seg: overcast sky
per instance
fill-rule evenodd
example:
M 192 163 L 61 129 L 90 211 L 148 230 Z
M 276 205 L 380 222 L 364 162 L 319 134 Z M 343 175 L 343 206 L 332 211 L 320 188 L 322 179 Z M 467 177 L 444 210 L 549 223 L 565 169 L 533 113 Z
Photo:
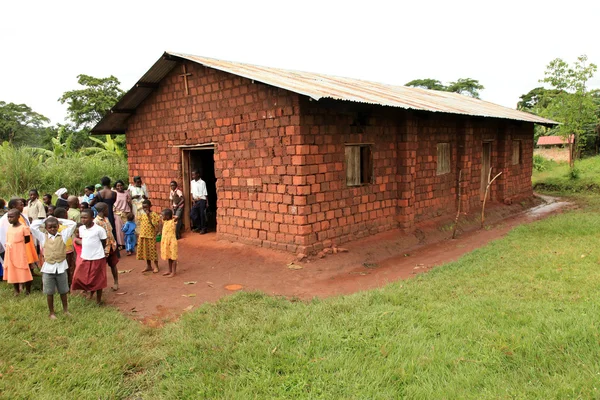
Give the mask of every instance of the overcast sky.
M 63 92 L 78 88 L 76 75 L 83 74 L 99 77 L 116 76 L 127 91 L 166 50 L 247 63 L 358 78 L 399 85 L 418 78 L 435 78 L 445 83 L 463 77 L 478 79 L 486 88 L 481 94 L 482 99 L 513 108 L 522 94 L 539 85 L 547 64 L 556 57 L 572 63 L 580 54 L 587 54 L 591 62 L 600 64 L 600 32 L 597 21 L 600 14 L 600 1 L 583 0 L 557 1 L 399 1 L 311 1 L 162 1 L 158 2 L 121 0 L 85 1 L 20 1 L 3 2 L 0 8 L 0 101 L 24 103 L 55 122 L 63 122 L 66 107 L 56 101 Z M 600 87 L 600 71 L 591 83 L 591 87 Z

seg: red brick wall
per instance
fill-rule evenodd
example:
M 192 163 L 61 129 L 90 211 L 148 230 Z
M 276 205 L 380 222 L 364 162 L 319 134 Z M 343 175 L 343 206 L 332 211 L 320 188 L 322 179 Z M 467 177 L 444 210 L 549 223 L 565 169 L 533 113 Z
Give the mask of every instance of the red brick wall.
M 395 218 L 397 207 L 397 161 L 397 137 L 399 130 L 399 114 L 371 106 L 322 100 L 318 102 L 305 100 L 301 104 L 301 125 L 303 148 L 307 151 L 300 161 L 305 165 L 304 173 L 299 179 L 299 189 L 308 194 L 305 207 L 299 208 L 302 233 L 308 234 L 303 245 L 309 252 L 393 228 L 397 226 Z M 360 143 L 371 144 L 374 177 L 373 183 L 361 186 L 346 186 L 345 145 L 349 143 Z
M 186 62 L 187 71 L 193 74 L 188 80 L 190 94 L 186 97 L 180 64 L 160 82 L 160 86 L 137 110 L 128 122 L 127 141 L 130 175 L 141 175 L 148 186 L 154 204 L 159 208 L 168 206 L 169 182 L 174 179 L 182 181 L 181 149 L 173 146 L 216 142 L 214 157 L 217 182 L 218 209 L 217 216 L 218 232 L 222 238 L 239 240 L 258 245 L 272 245 L 283 250 L 296 251 L 297 226 L 291 207 L 296 205 L 294 198 L 296 193 L 292 178 L 300 167 L 295 151 L 299 135 L 299 98 L 296 94 L 192 63 Z
M 394 228 L 413 229 L 416 223 L 455 213 L 457 204 L 458 170 L 463 170 L 462 187 L 463 211 L 474 211 L 480 208 L 481 158 L 482 141 L 491 140 L 493 174 L 502 171 L 503 175 L 492 188 L 491 200 L 507 201 L 532 194 L 530 183 L 533 141 L 532 124 L 520 124 L 488 119 L 409 111 L 395 108 L 329 100 L 312 101 L 300 95 L 186 62 L 187 71 L 193 73 L 189 80 L 189 95 L 185 96 L 180 64 L 160 83 L 160 87 L 140 106 L 128 122 L 127 140 L 130 174 L 142 176 L 149 188 L 153 202 L 160 208 L 168 206 L 168 185 L 171 180 L 182 180 L 181 149 L 174 146 L 215 142 L 214 152 L 218 202 L 217 225 L 219 238 L 295 252 L 313 252 L 329 246 Z M 346 181 L 345 146 L 349 143 L 371 143 L 374 176 L 373 183 L 349 188 Z M 437 176 L 437 145 L 440 141 L 451 143 L 451 173 Z M 510 165 L 514 137 L 522 141 L 522 160 L 519 166 Z

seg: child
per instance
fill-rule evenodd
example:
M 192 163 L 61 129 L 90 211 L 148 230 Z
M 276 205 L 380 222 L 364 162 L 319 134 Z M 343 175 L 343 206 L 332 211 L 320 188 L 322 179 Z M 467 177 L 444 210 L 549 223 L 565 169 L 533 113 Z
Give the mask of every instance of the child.
M 76 257 L 74 252 L 72 235 L 72 231 L 66 243 L 66 259 L 68 266 L 67 275 L 68 273 L 68 281 L 69 287 L 72 283 L 73 275 L 75 270 L 76 262 L 75 264 Z M 64 209 L 59 207 L 54 210 L 54 217 L 60 220 L 63 219 L 68 219 L 68 212 Z M 62 234 L 63 230 L 66 230 L 66 225 L 62 224 L 58 226 L 58 232 Z
M 48 210 L 48 206 L 49 208 L 52 204 L 52 195 L 47 193 L 48 194 L 44 194 L 42 200 L 47 214 Z
M 27 257 L 27 244 L 31 242 L 31 236 L 29 228 L 24 224 L 20 222 L 21 212 L 17 209 L 9 209 L 7 218 L 10 225 L 7 230 L 6 239 L 4 265 L 4 275 L 3 279 L 9 283 L 14 285 L 14 292 L 15 296 L 20 295 L 20 284 L 24 282 L 25 286 L 26 295 L 30 295 L 31 285 L 33 279 Z
M 37 220 L 32 223 L 31 227 L 31 231 L 33 235 L 39 242 L 44 254 L 44 263 L 41 269 L 42 274 L 43 290 L 47 297 L 47 302 L 49 310 L 49 319 L 56 319 L 54 308 L 54 294 L 57 290 L 60 295 L 64 313 L 69 316 L 67 295 L 69 291 L 68 278 L 68 272 L 69 266 L 67 262 L 67 242 L 71 240 L 71 237 L 76 227 L 76 223 L 66 219 L 59 220 L 54 217 L 50 217 L 44 220 Z M 59 224 L 65 228 L 59 232 Z M 43 222 L 45 229 L 41 228 Z
M 78 196 L 69 196 L 67 200 L 69 208 L 68 209 L 68 219 L 69 219 L 77 223 L 80 223 L 80 210 L 79 201 L 77 197 Z
M 80 211 L 84 210 L 85 209 L 89 209 L 90 207 L 89 208 L 89 203 L 85 202 L 81 202 L 80 205 Z
M 117 265 L 119 261 L 119 257 L 117 251 L 117 246 L 116 239 L 114 238 L 112 226 L 108 219 L 108 207 L 106 203 L 101 202 L 96 204 L 97 215 L 94 221 L 95 224 L 105 229 L 107 234 L 107 238 L 105 246 L 105 256 L 112 273 L 114 283 L 111 289 L 114 291 L 118 290 L 119 286 L 118 281 L 118 272 Z
M 161 256 L 163 260 L 168 260 L 169 270 L 162 275 L 169 278 L 173 278 L 176 274 L 178 246 L 177 247 L 176 228 L 177 216 L 173 217 L 173 211 L 170 209 L 164 209 L 162 212 L 163 225 L 161 239 Z
M 156 247 L 156 238 L 160 222 L 160 216 L 155 212 L 151 211 L 152 203 L 148 200 L 143 200 L 141 213 L 138 215 L 139 231 L 139 240 L 136 255 L 136 259 L 146 261 L 147 267 L 141 272 L 150 272 L 157 273 L 159 272 L 157 248 Z M 151 268 L 151 262 L 154 261 L 154 269 Z
M 135 216 L 132 212 L 127 214 L 127 221 L 122 228 L 125 236 L 125 247 L 127 252 L 127 256 L 131 256 L 136 246 L 137 238 L 135 232 L 136 231 Z
M 81 246 L 81 262 L 76 269 L 71 287 L 71 290 L 82 290 L 90 292 L 90 300 L 96 292 L 96 301 L 99 306 L 101 304 L 102 290 L 107 287 L 106 268 L 106 262 L 105 251 L 107 236 L 106 230 L 94 223 L 92 210 L 84 210 L 81 214 L 81 220 L 83 225 L 79 228 L 79 235 L 80 239 L 76 239 L 77 244 Z
M 54 216 L 55 206 L 53 205 L 49 205 L 48 207 L 47 205 L 47 210 L 46 212 L 47 216 Z

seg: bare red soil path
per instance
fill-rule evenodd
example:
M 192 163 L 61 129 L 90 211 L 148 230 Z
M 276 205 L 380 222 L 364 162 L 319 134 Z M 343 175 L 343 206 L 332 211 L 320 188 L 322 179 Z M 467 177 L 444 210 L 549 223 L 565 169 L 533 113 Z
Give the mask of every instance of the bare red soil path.
M 178 275 L 172 279 L 161 276 L 167 268 L 166 262 L 160 261 L 161 273 L 141 273 L 146 264 L 124 253 L 118 266 L 120 271 L 130 271 L 119 274 L 120 286 L 118 291 L 106 290 L 106 302 L 119 308 L 123 313 L 153 326 L 158 326 L 205 302 L 213 302 L 238 290 L 261 291 L 268 294 L 305 299 L 351 293 L 379 287 L 400 279 L 404 279 L 451 261 L 504 235 L 514 227 L 564 210 L 570 204 L 544 196 L 544 203 L 526 210 L 520 205 L 491 207 L 486 213 L 487 229 L 476 229 L 477 221 L 463 222 L 464 229 L 457 239 L 451 240 L 452 230 L 440 228 L 440 223 L 421 226 L 416 234 L 407 234 L 396 231 L 390 231 L 342 245 L 349 251 L 329 254 L 322 258 L 313 257 L 299 262 L 293 254 L 218 240 L 215 233 L 203 235 L 188 233 L 179 242 L 179 258 Z M 113 280 L 109 273 L 109 285 Z

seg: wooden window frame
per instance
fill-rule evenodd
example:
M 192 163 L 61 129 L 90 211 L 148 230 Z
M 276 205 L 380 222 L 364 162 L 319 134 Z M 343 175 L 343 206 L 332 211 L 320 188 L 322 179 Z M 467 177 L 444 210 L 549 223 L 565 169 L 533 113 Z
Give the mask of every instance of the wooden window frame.
M 449 142 L 439 142 L 436 146 L 436 175 L 438 176 L 448 174 L 451 172 L 451 147 Z
M 521 140 L 512 140 L 512 148 L 511 161 L 511 165 L 520 165 L 522 161 L 522 144 Z
M 372 144 L 362 143 L 358 144 L 345 144 L 346 179 L 346 185 L 349 187 L 361 186 L 368 185 L 373 183 L 374 175 Z

